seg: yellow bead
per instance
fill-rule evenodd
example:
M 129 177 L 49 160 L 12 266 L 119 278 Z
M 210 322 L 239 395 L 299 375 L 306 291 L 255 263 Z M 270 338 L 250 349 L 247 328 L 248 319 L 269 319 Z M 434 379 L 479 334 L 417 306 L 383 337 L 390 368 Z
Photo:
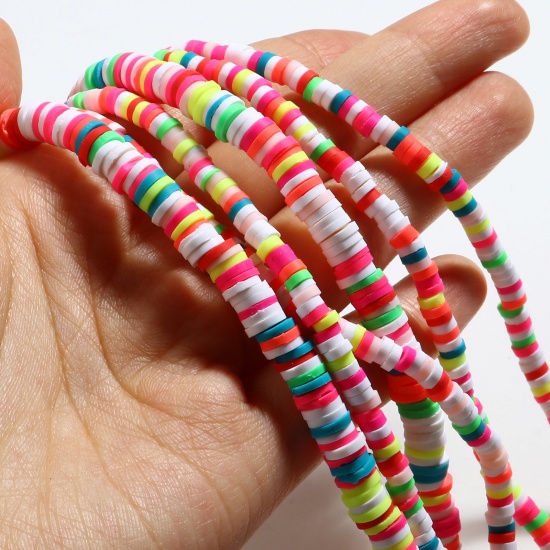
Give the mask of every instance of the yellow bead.
M 125 98 L 123 100 L 121 104 L 120 110 L 120 114 L 121 118 L 127 120 L 127 113 L 128 107 L 131 102 L 138 97 L 138 96 L 132 93 L 127 93 L 129 94 L 125 94 Z
M 474 235 L 480 233 L 481 233 L 485 230 L 490 226 L 490 220 L 491 219 L 487 218 L 485 220 L 477 224 L 470 226 L 464 226 L 464 229 L 467 235 Z
M 531 390 L 532 394 L 536 397 L 540 397 L 550 392 L 550 382 L 547 383 L 539 387 L 531 388 Z
M 442 367 L 447 371 L 451 371 L 457 368 L 465 363 L 467 359 L 465 352 L 459 356 L 455 358 L 449 359 L 439 357 L 439 361 Z
M 428 451 L 422 451 L 415 449 L 411 448 L 410 446 L 405 443 L 404 447 L 407 455 L 414 458 L 427 459 L 437 459 L 442 457 L 444 453 L 445 448 L 443 447 Z
M 218 182 L 214 187 L 211 192 L 211 196 L 218 204 L 221 196 L 229 187 L 237 186 L 236 182 L 230 177 L 225 177 Z
M 340 370 L 350 365 L 355 361 L 355 357 L 352 351 L 349 351 L 341 357 L 327 363 L 327 367 L 328 365 L 330 371 L 333 372 Z
M 350 342 L 353 347 L 353 352 L 356 352 L 366 332 L 365 328 L 358 324 L 355 331 L 354 335 L 350 341 Z
M 201 147 L 193 138 L 187 138 L 178 144 L 174 150 L 173 155 L 174 158 L 178 163 L 183 164 L 184 159 L 187 154 L 195 147 Z
M 351 488 L 342 488 L 341 490 L 343 496 L 350 497 L 359 495 L 370 489 L 370 488 L 375 486 L 379 483 L 381 478 L 380 474 L 378 470 L 374 470 L 372 474 L 361 482 L 361 484 Z
M 162 62 L 156 59 L 150 61 L 145 65 L 141 71 L 140 76 L 140 80 L 139 84 L 141 93 L 145 94 L 145 81 L 147 74 L 154 66 L 162 64 Z
M 336 310 L 332 310 L 325 315 L 322 319 L 313 325 L 314 332 L 320 332 L 331 326 L 335 324 L 339 321 L 340 317 Z
M 380 484 L 378 483 L 367 488 L 361 493 L 354 495 L 342 495 L 342 500 L 345 505 L 349 508 L 354 508 L 362 505 L 367 502 L 375 496 L 380 490 Z
M 212 281 L 215 282 L 218 277 L 223 273 L 232 267 L 248 259 L 248 257 L 244 251 L 240 251 L 231 257 L 221 263 L 212 269 L 209 269 L 208 272 Z
M 291 168 L 296 165 L 300 163 L 308 160 L 306 153 L 302 151 L 298 151 L 300 152 L 295 153 L 287 158 L 276 167 L 272 174 L 272 179 L 276 182 Z
M 245 70 L 241 70 L 233 80 L 232 85 L 232 91 L 235 95 L 242 96 L 242 87 L 247 79 L 250 75 L 257 74 L 252 71 L 248 69 L 243 69 Z
M 379 533 L 394 523 L 398 519 L 401 514 L 400 510 L 396 506 L 388 517 L 383 521 L 368 529 L 364 529 L 364 532 L 368 535 L 374 535 Z
M 139 204 L 139 208 L 146 212 L 147 212 L 152 203 L 155 198 L 164 188 L 173 183 L 173 179 L 166 175 L 155 182 L 147 191 L 142 198 Z
M 414 539 L 413 535 L 409 532 L 402 541 L 386 548 L 384 549 L 387 550 L 405 550 L 413 543 Z
M 317 128 L 311 123 L 306 123 L 298 128 L 294 133 L 293 136 L 298 142 L 302 136 L 306 134 L 312 130 L 314 130 Z
M 195 88 L 190 95 L 187 108 L 189 113 L 197 124 L 204 126 L 203 120 L 204 108 L 210 98 L 221 90 L 221 88 L 216 82 L 210 81 L 206 81 Z M 207 102 L 201 101 L 203 95 L 207 96 Z M 202 109 L 198 108 L 202 105 Z
M 354 514 L 350 512 L 349 515 L 356 523 L 363 523 L 373 521 L 384 514 L 388 510 L 392 504 L 391 498 L 387 494 L 384 499 L 376 506 L 370 510 L 363 512 L 359 514 Z
M 293 102 L 289 101 L 285 101 L 285 102 L 278 106 L 275 110 L 272 117 L 273 121 L 277 124 L 279 124 L 284 115 L 294 109 L 299 109 Z
M 137 106 L 132 114 L 132 118 L 131 122 L 135 125 L 139 127 L 141 127 L 140 122 L 140 117 L 143 110 L 150 104 L 146 101 L 141 101 Z
M 440 293 L 428 298 L 418 298 L 419 305 L 422 310 L 426 310 L 433 309 L 442 305 L 445 303 L 445 298 L 444 294 L 440 292 Z
M 284 242 L 276 235 L 271 235 L 266 239 L 258 246 L 256 254 L 264 263 L 266 258 L 272 250 L 279 247 L 284 245 Z
M 495 499 L 503 499 L 507 497 L 511 494 L 512 494 L 513 490 L 510 486 L 503 489 L 495 490 L 490 489 L 486 484 L 486 493 L 487 497 Z
M 182 233 L 190 227 L 195 223 L 200 220 L 205 219 L 204 214 L 199 210 L 193 212 L 183 219 L 174 230 L 171 235 L 171 239 L 175 242 L 181 233 Z
M 433 174 L 443 161 L 437 154 L 431 153 L 421 167 L 417 170 L 417 174 L 423 179 L 426 179 Z
M 460 209 L 467 205 L 473 198 L 470 191 L 468 189 L 462 196 L 457 199 L 453 201 L 446 201 L 445 203 L 448 209 L 455 211 Z
M 389 458 L 394 455 L 401 450 L 400 442 L 395 438 L 394 441 L 384 448 L 380 449 L 373 450 L 373 453 L 376 459 L 385 460 Z
M 173 62 L 179 65 L 181 61 L 186 52 L 179 50 L 170 53 L 167 60 Z

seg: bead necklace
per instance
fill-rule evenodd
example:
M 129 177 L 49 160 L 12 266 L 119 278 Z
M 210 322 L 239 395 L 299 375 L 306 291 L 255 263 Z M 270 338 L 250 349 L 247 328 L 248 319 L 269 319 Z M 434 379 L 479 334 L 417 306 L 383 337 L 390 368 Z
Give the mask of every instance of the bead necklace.
M 292 103 L 284 100 L 266 79 L 285 84 L 349 122 L 354 128 L 393 149 L 394 154 L 440 192 L 463 223 L 500 293 L 501 309 L 523 368 L 537 372 L 537 400 L 546 404 L 545 363 L 533 334 L 520 280 L 483 212 L 458 173 L 415 140 L 410 134 L 348 92 L 324 80 L 295 61 L 241 47 L 229 47 L 193 41 L 185 46 L 190 52 L 161 51 L 154 57 L 125 53 L 92 65 L 78 81 L 68 106 L 45 103 L 25 106 L 2 114 L 0 136 L 7 146 L 19 150 L 40 141 L 75 151 L 81 163 L 108 180 L 116 191 L 125 193 L 165 231 L 184 258 L 207 273 L 236 312 L 249 338 L 254 336 L 268 360 L 274 360 L 340 488 L 352 519 L 370 538 L 374 548 L 399 549 L 459 548 L 459 516 L 450 496 L 452 480 L 447 471 L 441 410 L 449 416 L 455 429 L 474 450 L 484 477 L 488 502 L 489 540 L 494 548 L 515 548 L 515 521 L 526 527 L 540 547 L 550 547 L 550 520 L 514 483 L 506 452 L 495 432 L 488 425 L 479 400 L 475 399 L 464 353 L 464 343 L 443 293 L 443 285 L 419 235 L 391 200 L 380 193 L 366 170 L 318 132 Z M 362 318 L 362 326 L 347 322 L 325 304 L 308 269 L 234 181 L 214 165 L 207 153 L 159 104 L 172 105 L 223 140 L 243 150 L 274 179 L 291 210 L 306 224 Z M 332 193 L 325 188 L 313 161 L 347 187 L 361 210 L 376 221 L 416 281 L 422 315 L 427 319 L 442 362 L 435 362 L 419 349 L 395 294 L 381 270 L 376 268 L 364 239 Z M 209 193 L 229 217 L 237 233 L 232 235 L 198 202 L 183 192 L 124 130 L 104 117 L 113 114 L 144 128 L 163 143 L 200 189 Z M 380 408 L 380 400 L 357 360 L 378 364 L 389 374 L 391 397 L 398 402 L 406 433 L 405 457 Z M 294 319 L 315 333 L 308 338 Z M 248 69 L 216 58 L 235 59 Z M 239 95 L 251 101 L 248 108 Z

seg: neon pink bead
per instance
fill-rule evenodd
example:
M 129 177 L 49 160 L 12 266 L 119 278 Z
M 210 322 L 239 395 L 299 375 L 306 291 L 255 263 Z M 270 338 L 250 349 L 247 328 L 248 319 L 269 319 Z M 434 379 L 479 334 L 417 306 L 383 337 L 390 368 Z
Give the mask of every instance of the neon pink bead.
M 360 369 L 351 376 L 345 379 L 339 381 L 339 385 L 343 390 L 347 390 L 352 388 L 364 381 L 367 377 L 365 373 L 362 369 Z
M 263 52 L 256 50 L 251 56 L 247 64 L 247 68 L 252 71 L 255 71 L 257 64 L 258 61 L 262 55 Z
M 460 179 L 458 183 L 454 189 L 448 193 L 442 195 L 445 201 L 450 202 L 456 200 L 464 195 L 468 190 L 468 186 L 464 180 L 465 179 Z
M 243 321 L 248 318 L 262 310 L 265 309 L 271 305 L 278 303 L 278 298 L 274 295 L 273 295 L 259 302 L 239 313 L 238 314 L 239 320 Z
M 164 231 L 167 236 L 171 236 L 171 235 L 182 220 L 184 219 L 192 213 L 199 210 L 197 203 L 191 202 L 181 208 L 173 217 L 167 224 Z
M 311 160 L 307 160 L 309 161 L 302 162 L 294 166 L 290 169 L 286 171 L 284 175 L 277 181 L 277 188 L 282 189 L 286 183 L 299 174 L 311 168 L 315 169 L 315 164 Z M 319 184 L 322 184 L 322 181 L 319 177 Z
M 360 436 L 360 434 L 357 430 L 353 430 L 352 432 L 338 440 L 334 441 L 330 443 L 322 444 L 318 444 L 318 448 L 323 452 L 335 450 L 340 448 L 352 442 Z
M 278 275 L 281 270 L 287 265 L 291 262 L 297 259 L 295 254 L 289 245 L 285 244 L 276 248 L 269 253 L 266 258 L 266 263 L 273 272 Z
M 359 100 L 357 97 L 352 95 L 344 101 L 338 112 L 337 116 L 342 119 L 345 119 L 350 110 Z
M 320 344 L 337 335 L 341 333 L 340 327 L 338 323 L 334 323 L 336 324 L 330 326 L 322 331 L 315 334 L 312 337 L 316 344 Z

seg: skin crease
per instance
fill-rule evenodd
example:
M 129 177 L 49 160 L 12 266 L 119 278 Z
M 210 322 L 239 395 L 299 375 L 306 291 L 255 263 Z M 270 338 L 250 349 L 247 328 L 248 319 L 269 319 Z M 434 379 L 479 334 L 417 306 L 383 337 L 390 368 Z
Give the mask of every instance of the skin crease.
M 319 455 L 279 376 L 265 361 L 207 277 L 185 264 L 162 233 L 144 215 L 78 164 L 69 153 L 44 146 L 0 160 L 0 337 L 0 548 L 239 548 L 289 491 L 319 462 Z M 496 61 L 516 50 L 527 39 L 528 23 L 524 12 L 514 0 L 441 0 L 373 36 L 337 31 L 308 31 L 259 43 L 257 47 L 294 57 L 354 92 L 410 128 L 474 184 L 527 136 L 533 119 L 530 101 L 519 85 L 504 75 L 484 72 Z M 326 266 L 264 176 L 243 157 L 198 131 L 217 163 L 232 175 L 282 230 L 283 237 L 308 264 L 331 306 L 340 307 L 343 297 L 327 277 Z M 419 229 L 425 228 L 443 211 L 440 202 L 402 170 L 392 158 L 309 105 L 306 110 L 341 147 L 364 159 L 385 192 L 398 201 Z M 448 255 L 439 261 L 449 300 L 462 327 L 466 325 L 484 301 L 484 277 L 468 260 Z M 0 23 L 0 109 L 17 106 L 22 86 L 16 42 L 6 23 Z M 430 350 L 418 314 L 411 310 L 416 298 L 410 280 L 397 285 L 419 339 Z M 393 257 L 367 221 L 358 220 L 381 268 Z M 167 157 L 149 140 L 142 140 L 162 161 Z M 177 180 L 190 191 L 190 183 L 182 174 Z M 165 164 L 174 176 L 180 171 L 172 164 Z

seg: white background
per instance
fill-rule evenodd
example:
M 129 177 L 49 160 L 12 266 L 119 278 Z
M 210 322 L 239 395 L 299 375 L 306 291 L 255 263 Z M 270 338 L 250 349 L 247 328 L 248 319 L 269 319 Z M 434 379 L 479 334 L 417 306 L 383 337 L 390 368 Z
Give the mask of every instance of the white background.
M 170 44 L 180 44 L 190 38 L 243 43 L 309 28 L 343 28 L 372 33 L 431 2 L 423 0 L 386 0 L 382 2 L 351 0 L 304 2 L 289 0 L 270 2 L 213 0 L 195 4 L 168 0 L 158 4 L 139 0 L 129 2 L 98 0 L 91 2 L 27 0 L 8 3 L 3 0 L 0 15 L 12 26 L 19 40 L 24 71 L 24 100 L 63 100 L 78 74 L 90 63 L 120 51 L 134 50 L 148 53 Z M 550 198 L 550 172 L 547 166 L 550 116 L 547 95 L 550 85 L 548 66 L 550 46 L 550 2 L 543 0 L 520 0 L 531 19 L 532 33 L 528 44 L 520 51 L 496 67 L 517 79 L 531 95 L 536 111 L 535 127 L 527 141 L 501 164 L 476 190 L 476 197 L 487 207 L 509 253 L 519 267 L 530 296 L 530 309 L 539 328 L 538 338 L 547 349 L 550 344 L 550 322 L 546 319 L 549 302 L 546 270 L 550 251 L 546 228 Z M 493 424 L 503 436 L 510 451 L 515 477 L 540 505 L 550 509 L 550 481 L 547 471 L 550 435 L 546 421 L 531 397 L 514 359 L 502 324 L 496 311 L 496 296 L 491 292 L 482 311 L 465 332 L 478 393 L 485 405 Z M 365 537 L 348 518 L 326 469 L 321 467 L 289 497 L 246 546 L 246 550 L 293 548 L 325 550 L 336 548 L 351 550 L 369 547 Z M 450 433 L 449 452 L 456 487 L 454 494 L 462 513 L 464 547 L 470 549 L 487 548 L 483 514 L 485 509 L 483 487 L 474 459 L 464 445 Z M 425 238 L 432 256 L 453 251 L 473 257 L 466 240 L 452 216 L 446 215 L 427 232 Z M 519 548 L 535 547 L 527 537 L 520 537 Z M 260 16 L 260 6 L 267 6 L 269 17 Z M 394 279 L 401 270 L 390 268 L 390 273 Z

